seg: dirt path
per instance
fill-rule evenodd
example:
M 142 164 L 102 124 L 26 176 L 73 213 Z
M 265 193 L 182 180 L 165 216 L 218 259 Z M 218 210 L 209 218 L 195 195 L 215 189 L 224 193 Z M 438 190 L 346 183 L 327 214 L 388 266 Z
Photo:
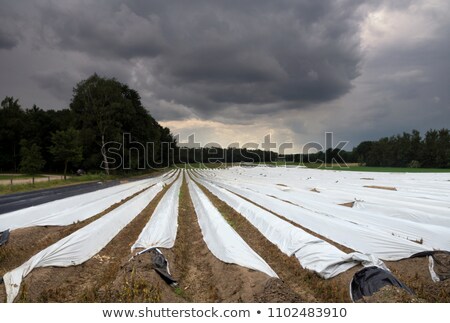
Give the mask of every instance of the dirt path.
M 11 179 L 6 179 L 1 179 L 0 181 L 0 185 L 9 185 L 11 184 L 11 180 L 12 179 L 13 181 L 13 185 L 22 184 L 30 184 L 34 181 L 32 177 L 20 177 L 16 175 L 11 175 L 11 178 Z M 40 182 L 46 182 L 54 180 L 61 180 L 63 176 L 61 175 L 43 175 L 39 177 L 35 177 L 34 180 L 35 183 Z M 67 176 L 67 178 L 71 178 L 71 176 Z
M 23 281 L 21 290 L 16 300 L 18 302 L 98 302 L 139 301 L 132 298 L 138 289 L 140 293 L 145 290 L 145 294 L 139 293 L 136 297 L 144 295 L 143 301 L 158 300 L 159 289 L 140 281 L 130 273 L 129 280 L 123 280 L 121 284 L 115 283 L 120 271 L 127 263 L 130 258 L 130 248 L 149 219 L 154 209 L 168 187 L 165 187 L 141 213 L 130 223 L 103 249 L 95 256 L 81 265 L 64 268 L 51 267 L 34 269 Z
M 175 246 L 167 256 L 169 260 L 174 277 L 178 279 L 179 285 L 177 291 L 186 301 L 193 302 L 257 302 L 259 295 L 263 292 L 264 286 L 271 278 L 266 275 L 256 271 L 232 264 L 226 264 L 216 258 L 209 250 L 204 242 L 187 186 L 184 180 L 180 194 L 179 225 Z

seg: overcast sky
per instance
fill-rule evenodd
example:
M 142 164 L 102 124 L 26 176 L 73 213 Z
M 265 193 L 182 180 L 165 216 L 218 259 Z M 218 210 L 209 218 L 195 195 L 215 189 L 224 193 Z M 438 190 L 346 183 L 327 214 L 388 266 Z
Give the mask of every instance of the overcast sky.
M 213 141 L 225 146 L 231 143 L 261 142 L 267 133 L 279 143 L 289 141 L 295 144 L 294 152 L 308 141 L 323 142 L 324 132 L 333 131 L 336 139 L 350 141 L 348 149 L 360 142 L 416 129 L 442 128 L 450 126 L 450 0 L 389 1 L 327 0 L 304 0 L 150 1 L 85 0 L 81 1 L 0 1 L 0 97 L 15 96 L 25 109 L 35 104 L 44 109 L 63 109 L 69 106 L 74 85 L 95 72 L 102 76 L 115 77 L 141 93 L 143 103 L 157 120 L 181 136 L 181 142 L 192 132 L 203 145 Z

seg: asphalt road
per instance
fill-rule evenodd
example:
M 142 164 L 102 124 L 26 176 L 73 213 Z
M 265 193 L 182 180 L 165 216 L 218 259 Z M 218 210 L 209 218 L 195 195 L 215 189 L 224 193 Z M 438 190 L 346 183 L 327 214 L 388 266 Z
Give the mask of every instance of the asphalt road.
M 91 192 L 121 184 L 119 180 L 113 180 L 115 181 L 101 182 L 95 182 L 85 183 L 61 187 L 47 189 L 28 192 L 10 194 L 6 195 L 0 195 L 0 214 L 6 213 L 21 209 L 65 198 L 72 196 Z

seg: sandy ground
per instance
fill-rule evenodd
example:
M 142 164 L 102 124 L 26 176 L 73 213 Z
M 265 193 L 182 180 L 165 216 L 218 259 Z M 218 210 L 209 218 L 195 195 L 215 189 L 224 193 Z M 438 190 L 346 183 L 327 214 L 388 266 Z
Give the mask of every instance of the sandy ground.
M 205 244 L 186 185 L 184 180 L 180 194 L 179 224 L 175 246 L 171 249 L 160 249 L 168 260 L 171 274 L 179 282 L 177 287 L 168 286 L 152 268 L 149 254 L 145 253 L 132 259 L 130 248 L 151 216 L 156 206 L 168 187 L 158 194 L 155 199 L 98 254 L 82 265 L 64 268 L 49 267 L 36 269 L 24 279 L 17 302 L 350 302 L 349 284 L 355 272 L 362 267 L 357 266 L 329 280 L 324 280 L 314 273 L 302 268 L 296 258 L 286 256 L 243 217 L 209 192 L 205 192 L 227 221 L 241 236 L 279 275 L 280 279 L 271 278 L 262 273 L 232 264 L 223 263 L 213 256 Z M 395 289 L 385 288 L 371 298 L 364 298 L 363 302 L 450 302 L 450 281 L 433 283 L 428 272 L 428 261 L 425 257 L 385 263 L 396 276 L 414 291 L 414 296 L 407 295 Z M 40 250 L 105 214 L 105 212 L 91 219 L 65 227 L 48 227 L 30 228 L 12 231 L 9 245 L 0 250 L 0 275 L 16 267 Z M 4 286 L 0 285 L 0 300 L 5 301 Z M 336 244 L 338 248 L 347 252 L 352 250 Z

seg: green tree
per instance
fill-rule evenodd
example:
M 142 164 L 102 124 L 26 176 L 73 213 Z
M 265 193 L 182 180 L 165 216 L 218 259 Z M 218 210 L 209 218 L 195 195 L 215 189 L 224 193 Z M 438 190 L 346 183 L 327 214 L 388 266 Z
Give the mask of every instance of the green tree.
M 108 79 L 99 77 L 96 73 L 89 78 L 78 83 L 74 90 L 72 102 L 70 106 L 72 110 L 76 115 L 81 126 L 85 132 L 91 132 L 97 145 L 101 147 L 101 154 L 103 158 L 103 166 L 107 174 L 109 174 L 109 164 L 105 149 L 105 143 L 110 140 L 119 139 L 120 133 L 120 124 L 117 116 L 120 109 L 125 108 L 124 99 L 122 95 L 121 84 L 114 79 Z M 92 136 L 83 134 L 84 140 L 90 140 Z
M 424 140 L 423 160 L 422 165 L 425 167 L 440 167 L 437 164 L 439 148 L 439 134 L 437 130 L 430 129 L 430 130 L 426 132 Z
M 42 157 L 40 147 L 34 143 L 30 145 L 28 141 L 24 140 L 21 140 L 20 145 L 21 146 L 20 151 L 21 156 L 20 167 L 20 172 L 33 176 L 33 185 L 34 183 L 34 176 L 40 172 L 45 165 L 45 161 Z
M 450 131 L 447 129 L 441 129 L 438 133 L 437 147 L 436 166 L 437 167 L 450 167 Z
M 105 149 L 105 143 L 113 141 L 122 142 L 123 134 L 129 134 L 130 143 L 123 143 L 124 159 L 131 168 L 135 168 L 145 164 L 143 154 L 131 154 L 130 148 L 143 145 L 149 147 L 148 152 L 161 160 L 165 158 L 165 163 L 171 163 L 173 158 L 160 152 L 161 142 L 167 142 L 174 147 L 175 141 L 168 130 L 164 129 L 149 113 L 143 106 L 138 92 L 112 78 L 104 78 L 96 74 L 78 83 L 74 89 L 73 96 L 70 108 L 74 115 L 76 127 L 81 130 L 81 138 L 83 145 L 85 159 L 84 163 L 87 168 L 96 167 L 101 163 L 108 175 L 110 168 L 117 165 L 110 165 Z M 155 163 L 149 163 L 153 166 L 162 165 Z
M 416 161 L 420 164 L 419 160 L 421 159 L 421 158 L 423 147 L 422 139 L 419 131 L 418 130 L 414 130 L 412 131 L 411 140 L 411 161 Z
M 64 163 L 64 179 L 66 179 L 67 169 L 69 162 L 74 163 L 79 163 L 82 159 L 82 147 L 79 143 L 78 137 L 79 137 L 78 131 L 72 128 L 70 128 L 64 131 L 57 131 L 53 133 L 51 139 L 52 145 L 49 150 L 56 160 Z
M 356 156 L 357 161 L 361 164 L 369 162 L 368 161 L 368 156 L 370 152 L 373 147 L 374 142 L 370 141 L 362 141 L 358 146 L 353 149 L 354 153 Z
M 23 134 L 25 122 L 25 114 L 20 105 L 18 100 L 8 96 L 1 102 L 0 117 L 0 168 L 5 169 L 10 169 L 17 173 L 18 168 L 19 152 L 19 144 L 22 137 L 23 139 Z

